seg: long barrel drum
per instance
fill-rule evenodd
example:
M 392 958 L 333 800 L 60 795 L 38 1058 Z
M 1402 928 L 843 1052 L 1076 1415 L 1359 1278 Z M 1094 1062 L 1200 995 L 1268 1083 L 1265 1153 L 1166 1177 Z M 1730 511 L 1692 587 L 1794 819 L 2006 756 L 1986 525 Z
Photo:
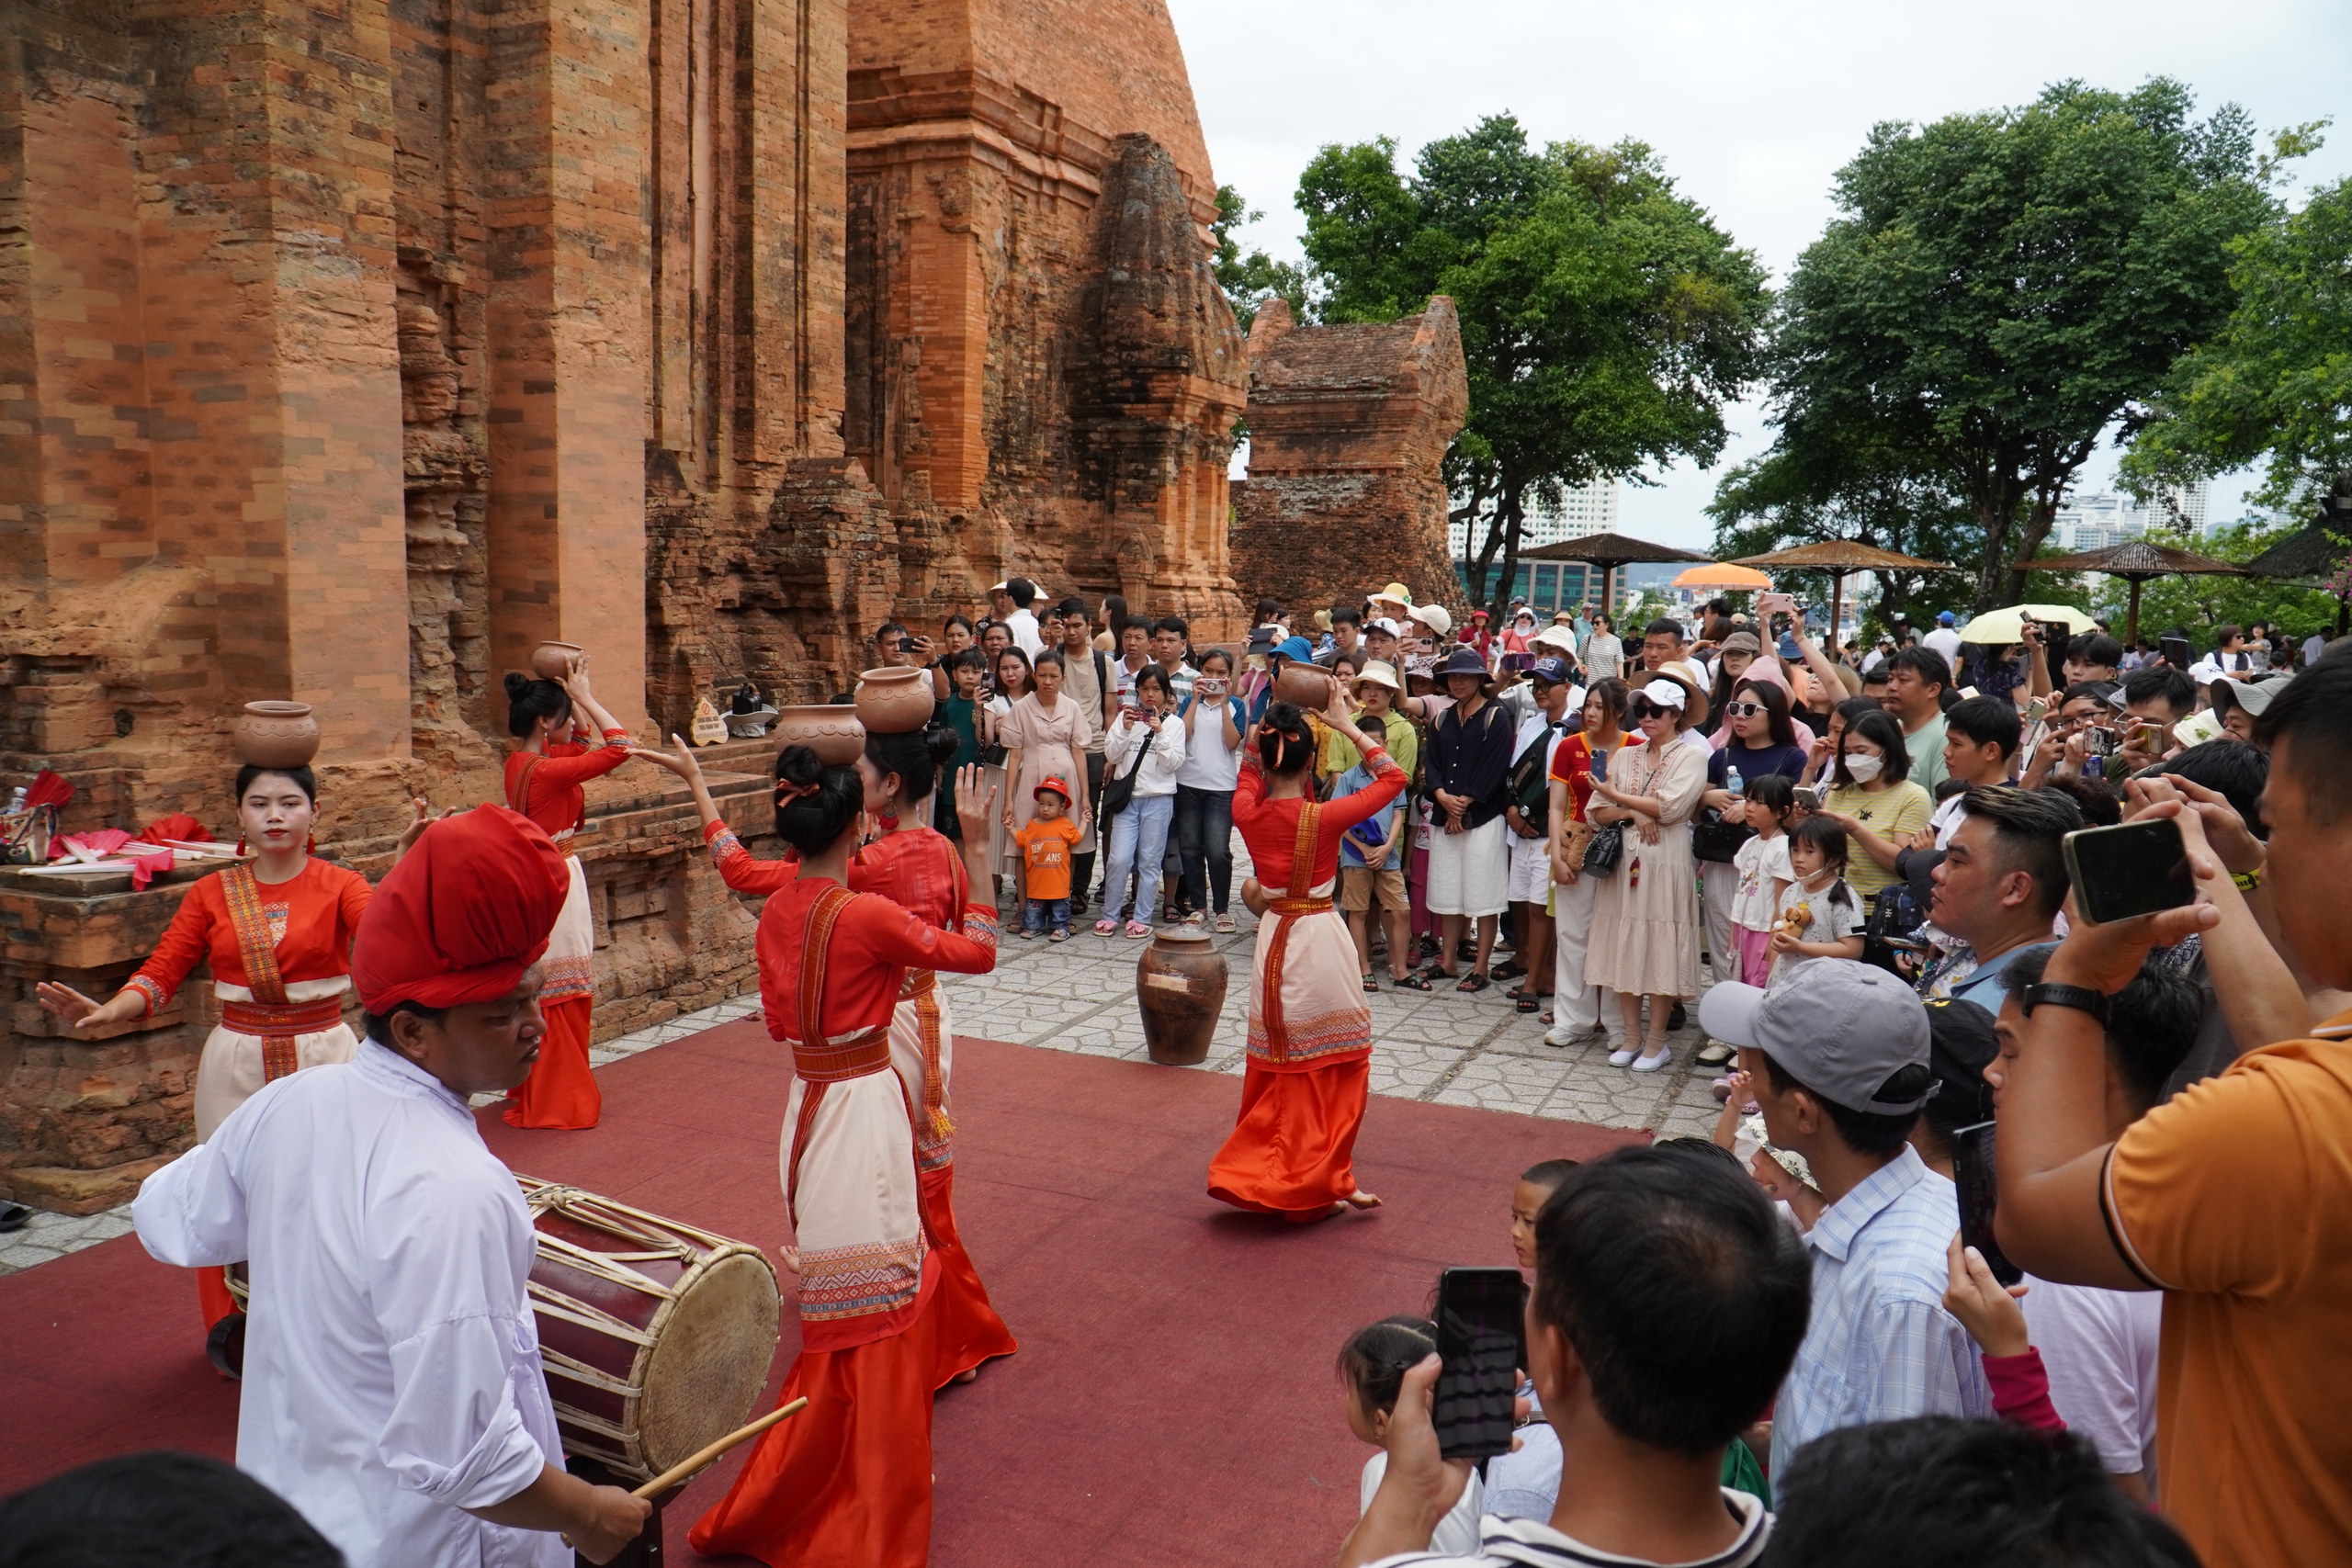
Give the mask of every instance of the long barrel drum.
M 649 1481 L 742 1425 L 764 1389 L 778 1342 L 781 1308 L 775 1269 L 759 1248 L 566 1186 L 517 1175 L 538 1235 L 537 1256 L 528 1281 L 550 1393 L 567 1452 L 594 1460 L 618 1475 Z

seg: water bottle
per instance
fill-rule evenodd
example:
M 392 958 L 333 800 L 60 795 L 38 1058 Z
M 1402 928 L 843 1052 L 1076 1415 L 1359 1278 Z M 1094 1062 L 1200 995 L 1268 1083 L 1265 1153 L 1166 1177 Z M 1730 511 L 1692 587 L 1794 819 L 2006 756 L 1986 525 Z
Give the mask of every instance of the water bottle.
M 1744 781 L 1741 773 L 1736 765 L 1727 765 L 1724 788 L 1736 797 L 1744 795 Z

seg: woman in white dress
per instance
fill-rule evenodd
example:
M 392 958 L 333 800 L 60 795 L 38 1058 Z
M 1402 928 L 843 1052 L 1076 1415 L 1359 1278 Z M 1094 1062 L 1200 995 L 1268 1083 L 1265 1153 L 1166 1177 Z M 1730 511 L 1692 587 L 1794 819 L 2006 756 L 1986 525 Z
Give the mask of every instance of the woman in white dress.
M 1679 734 L 1694 705 L 1691 692 L 1681 682 L 1656 678 L 1634 694 L 1627 709 L 1643 739 L 1621 748 L 1610 764 L 1608 780 L 1595 782 L 1588 815 L 1594 823 L 1623 823 L 1625 842 L 1619 866 L 1597 886 L 1585 979 L 1617 992 L 1626 1032 L 1609 1061 L 1642 1072 L 1657 1071 L 1668 1061 L 1668 1021 L 1676 999 L 1697 997 L 1700 923 L 1689 823 L 1705 786 L 1708 750 L 1679 742 Z M 1643 1032 L 1642 1005 L 1650 1002 L 1648 1031 Z

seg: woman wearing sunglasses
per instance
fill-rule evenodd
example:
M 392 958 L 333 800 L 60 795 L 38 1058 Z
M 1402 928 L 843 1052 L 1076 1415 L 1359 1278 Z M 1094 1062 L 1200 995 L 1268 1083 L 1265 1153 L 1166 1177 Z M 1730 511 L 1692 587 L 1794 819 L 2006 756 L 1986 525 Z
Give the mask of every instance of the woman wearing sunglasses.
M 1744 784 L 1762 775 L 1780 774 L 1796 783 L 1805 767 L 1809 737 L 1801 739 L 1793 725 L 1786 688 L 1760 672 L 1773 661 L 1758 659 L 1750 676 L 1736 682 L 1723 706 L 1723 726 L 1708 764 L 1708 785 L 1701 805 L 1720 811 L 1725 823 L 1739 824 L 1745 821 Z M 1702 859 L 1700 866 L 1707 952 L 1715 980 L 1740 979 L 1740 963 L 1731 913 L 1741 874 L 1730 860 Z M 1731 1061 L 1732 1047 L 1711 1040 L 1695 1057 L 1696 1066 L 1719 1069 Z
M 1626 745 L 1610 761 L 1609 777 L 1593 783 L 1589 819 L 1627 825 L 1621 866 L 1597 886 L 1585 978 L 1617 992 L 1625 1032 L 1609 1062 L 1641 1072 L 1655 1072 L 1669 1062 L 1668 1022 L 1676 1000 L 1698 995 L 1700 924 L 1689 823 L 1706 783 L 1707 750 L 1682 743 L 1680 734 L 1703 699 L 1694 684 L 1660 673 L 1634 694 L 1626 711 L 1643 737 L 1640 746 Z M 1650 1008 L 1645 1035 L 1642 1010 L 1646 998 Z

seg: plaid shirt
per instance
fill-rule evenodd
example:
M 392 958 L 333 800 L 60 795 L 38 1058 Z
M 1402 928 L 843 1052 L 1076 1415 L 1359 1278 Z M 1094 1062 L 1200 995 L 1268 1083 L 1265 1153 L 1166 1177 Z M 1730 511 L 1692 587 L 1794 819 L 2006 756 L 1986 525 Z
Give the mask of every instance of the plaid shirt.
M 1959 1222 L 1953 1182 L 1931 1171 L 1907 1145 L 1898 1156 L 1824 1212 L 1806 1238 L 1813 1258 L 1813 1300 L 1809 1327 L 1774 1412 L 1771 1472 L 1779 1476 L 1792 1455 L 1813 1438 L 1834 1429 L 1875 1421 L 1933 1414 L 1987 1416 L 1995 1413 L 1976 1348 L 1963 1327 L 1940 1304 L 1950 1279 L 1947 1247 Z

